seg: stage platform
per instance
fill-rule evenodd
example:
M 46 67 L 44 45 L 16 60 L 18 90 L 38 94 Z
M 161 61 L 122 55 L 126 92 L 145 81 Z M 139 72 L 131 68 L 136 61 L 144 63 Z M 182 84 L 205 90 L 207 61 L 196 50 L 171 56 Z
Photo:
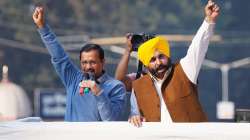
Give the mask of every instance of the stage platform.
M 175 123 L 171 124 L 151 123 L 144 123 L 142 127 L 138 128 L 133 126 L 127 122 L 0 122 L 0 140 L 173 140 L 171 139 L 178 140 L 250 140 L 250 123 Z

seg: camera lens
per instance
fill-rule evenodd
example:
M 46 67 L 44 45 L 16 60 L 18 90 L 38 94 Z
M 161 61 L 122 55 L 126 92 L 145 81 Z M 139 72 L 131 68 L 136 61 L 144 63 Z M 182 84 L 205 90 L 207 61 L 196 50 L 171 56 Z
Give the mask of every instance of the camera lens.
M 139 44 L 143 42 L 143 37 L 140 35 L 133 35 L 131 39 L 131 43 L 134 44 Z
M 138 34 L 134 34 L 134 36 L 133 34 L 131 39 L 132 47 L 133 51 L 137 51 L 139 46 L 143 41 L 144 43 L 143 36 Z
M 143 33 L 140 34 L 132 34 L 131 40 L 132 46 L 132 50 L 134 51 L 138 51 L 139 46 L 146 41 L 155 37 L 152 35 L 147 34 Z

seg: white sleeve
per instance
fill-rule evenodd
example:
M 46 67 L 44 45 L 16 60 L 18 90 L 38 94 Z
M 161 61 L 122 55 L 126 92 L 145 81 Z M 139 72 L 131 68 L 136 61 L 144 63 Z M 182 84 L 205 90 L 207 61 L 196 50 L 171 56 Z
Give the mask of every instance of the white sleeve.
M 203 61 L 204 59 L 208 48 L 209 42 L 213 34 L 213 30 L 215 25 L 215 23 L 209 23 L 204 20 L 201 26 L 194 37 L 191 44 L 188 49 L 186 56 L 180 60 L 180 63 L 184 71 L 188 78 L 192 83 L 196 84 L 198 75 Z
M 132 89 L 131 97 L 130 98 L 131 108 L 130 112 L 130 116 L 139 115 L 140 115 L 139 110 L 138 112 L 138 107 L 136 98 L 134 93 L 134 89 Z

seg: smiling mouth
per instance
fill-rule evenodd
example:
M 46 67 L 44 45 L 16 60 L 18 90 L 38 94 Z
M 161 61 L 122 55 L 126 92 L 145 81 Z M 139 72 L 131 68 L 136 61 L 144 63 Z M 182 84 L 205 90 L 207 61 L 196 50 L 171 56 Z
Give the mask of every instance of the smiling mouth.
M 159 70 L 156 72 L 160 73 L 164 72 L 164 69 L 160 69 L 162 70 Z
M 156 72 L 160 72 L 161 73 L 165 71 L 165 68 L 163 67 L 161 68 L 156 69 Z

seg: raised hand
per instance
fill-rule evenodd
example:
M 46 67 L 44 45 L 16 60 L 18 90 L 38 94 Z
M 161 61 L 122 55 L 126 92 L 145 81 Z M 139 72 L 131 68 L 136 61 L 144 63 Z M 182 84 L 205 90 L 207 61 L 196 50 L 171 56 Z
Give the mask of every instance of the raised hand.
M 44 8 L 42 7 L 36 7 L 33 13 L 33 17 L 32 15 L 34 23 L 36 24 L 38 28 L 43 28 L 45 24 L 44 15 Z
M 219 7 L 216 3 L 211 0 L 209 0 L 206 6 L 205 7 L 205 13 L 207 22 L 214 23 L 216 22 L 216 18 L 218 17 L 220 8 Z
M 132 33 L 127 33 L 126 36 L 126 40 L 127 38 L 126 42 L 127 46 L 126 51 L 128 51 L 130 54 L 132 51 L 132 45 L 131 41 L 132 37 Z

